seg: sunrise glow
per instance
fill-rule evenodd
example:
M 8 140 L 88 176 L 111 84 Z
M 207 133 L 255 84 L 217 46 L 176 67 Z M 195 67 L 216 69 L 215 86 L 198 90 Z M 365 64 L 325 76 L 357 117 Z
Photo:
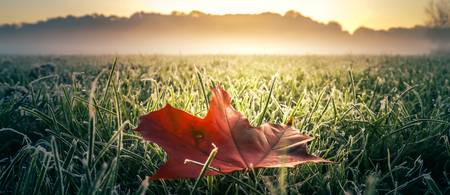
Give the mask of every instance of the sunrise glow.
M 296 1 L 290 0 L 248 0 L 244 1 L 234 0 L 190 0 L 186 1 L 178 0 L 141 0 L 119 1 L 100 0 L 96 1 L 80 0 L 56 1 L 46 0 L 27 2 L 25 7 L 23 0 L 2 2 L 0 9 L 0 24 L 7 23 L 32 22 L 52 17 L 64 15 L 73 15 L 77 16 L 87 14 L 98 13 L 108 15 L 128 16 L 139 11 L 151 12 L 170 13 L 175 10 L 189 13 L 191 10 L 198 10 L 206 13 L 217 14 L 227 14 L 246 13 L 251 14 L 265 12 L 274 12 L 282 14 L 289 10 L 295 10 L 315 20 L 326 23 L 330 21 L 337 21 L 342 25 L 343 29 L 351 32 L 361 26 L 364 26 L 376 29 L 387 29 L 393 27 L 411 27 L 419 24 L 423 24 L 425 19 L 424 7 L 428 1 L 426 0 L 400 0 L 396 1 L 382 0 L 377 1 L 365 0 L 318 0 L 314 1 L 310 0 L 300 0 Z

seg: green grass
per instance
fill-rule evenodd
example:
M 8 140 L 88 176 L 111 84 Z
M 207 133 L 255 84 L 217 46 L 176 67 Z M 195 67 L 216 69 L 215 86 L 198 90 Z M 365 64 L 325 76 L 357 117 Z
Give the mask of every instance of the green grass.
M 340 56 L 119 56 L 115 65 L 113 56 L 20 57 L 16 56 L 2 56 L 0 60 L 0 175 L 0 194 L 142 194 L 188 194 L 195 188 L 194 194 L 293 194 L 297 193 L 342 194 L 346 193 L 359 194 L 429 194 L 450 193 L 450 58 L 436 57 Z M 143 140 L 133 130 L 137 125 L 139 116 L 163 107 L 167 103 L 198 116 L 206 115 L 210 86 L 220 84 L 232 95 L 234 107 L 248 117 L 254 126 L 261 122 L 287 123 L 292 117 L 294 126 L 304 133 L 316 137 L 308 146 L 310 153 L 335 162 L 330 164 L 308 164 L 291 168 L 263 169 L 204 178 L 197 180 L 150 181 L 146 179 L 167 159 L 163 150 L 156 145 Z M 49 62 L 56 65 L 50 66 L 38 66 Z

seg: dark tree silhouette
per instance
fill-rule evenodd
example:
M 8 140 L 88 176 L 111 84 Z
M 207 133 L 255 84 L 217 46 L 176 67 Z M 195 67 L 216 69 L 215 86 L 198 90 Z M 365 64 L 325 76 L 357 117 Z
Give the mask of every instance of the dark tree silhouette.
M 450 27 L 450 0 L 431 0 L 426 9 L 426 11 L 428 18 L 427 24 L 432 27 L 444 28 L 449 27 Z
M 436 48 L 432 53 L 439 54 L 450 54 L 450 0 L 431 0 L 426 8 L 427 20 L 427 24 L 430 28 L 429 35 L 432 41 L 436 43 Z

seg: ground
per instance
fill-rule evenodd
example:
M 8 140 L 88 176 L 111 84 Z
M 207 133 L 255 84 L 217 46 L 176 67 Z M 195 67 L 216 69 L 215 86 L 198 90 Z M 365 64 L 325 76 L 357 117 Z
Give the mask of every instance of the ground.
M 163 150 L 156 145 L 143 140 L 133 129 L 137 126 L 139 116 L 163 107 L 167 103 L 198 116 L 204 116 L 207 110 L 205 98 L 210 98 L 209 86 L 220 85 L 231 94 L 234 107 L 248 117 L 253 126 L 260 120 L 272 123 L 285 123 L 293 117 L 294 127 L 315 138 L 308 146 L 309 152 L 334 162 L 330 163 L 300 165 L 294 168 L 261 169 L 203 178 L 194 193 L 199 194 L 293 194 L 297 193 L 342 194 L 347 193 L 388 194 L 450 194 L 450 83 L 450 58 L 442 57 L 358 56 L 142 56 L 0 56 L 0 194 L 64 194 L 112 193 L 185 194 L 191 191 L 196 180 L 146 181 L 167 157 Z M 265 113 L 263 108 L 269 97 L 269 103 Z M 269 93 L 274 80 L 273 92 Z

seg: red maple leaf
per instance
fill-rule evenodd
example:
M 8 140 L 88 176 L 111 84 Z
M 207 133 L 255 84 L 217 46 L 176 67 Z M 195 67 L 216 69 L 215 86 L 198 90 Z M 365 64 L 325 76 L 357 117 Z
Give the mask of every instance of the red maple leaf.
M 143 135 L 144 139 L 154 142 L 163 148 L 168 155 L 168 161 L 162 165 L 152 179 L 196 178 L 202 167 L 191 164 L 184 164 L 185 158 L 200 162 L 205 162 L 213 148 L 212 142 L 220 149 L 210 166 L 220 169 L 220 172 L 208 170 L 205 175 L 214 175 L 253 168 L 274 167 L 292 167 L 299 164 L 309 162 L 328 162 L 320 158 L 307 154 L 306 143 L 313 139 L 309 136 L 300 134 L 298 130 L 286 125 L 264 124 L 259 127 L 252 127 L 247 119 L 239 112 L 234 109 L 231 104 L 231 98 L 227 92 L 220 87 L 212 89 L 213 94 L 207 115 L 203 119 L 172 107 L 168 104 L 163 108 L 140 117 L 140 122 L 137 130 Z

